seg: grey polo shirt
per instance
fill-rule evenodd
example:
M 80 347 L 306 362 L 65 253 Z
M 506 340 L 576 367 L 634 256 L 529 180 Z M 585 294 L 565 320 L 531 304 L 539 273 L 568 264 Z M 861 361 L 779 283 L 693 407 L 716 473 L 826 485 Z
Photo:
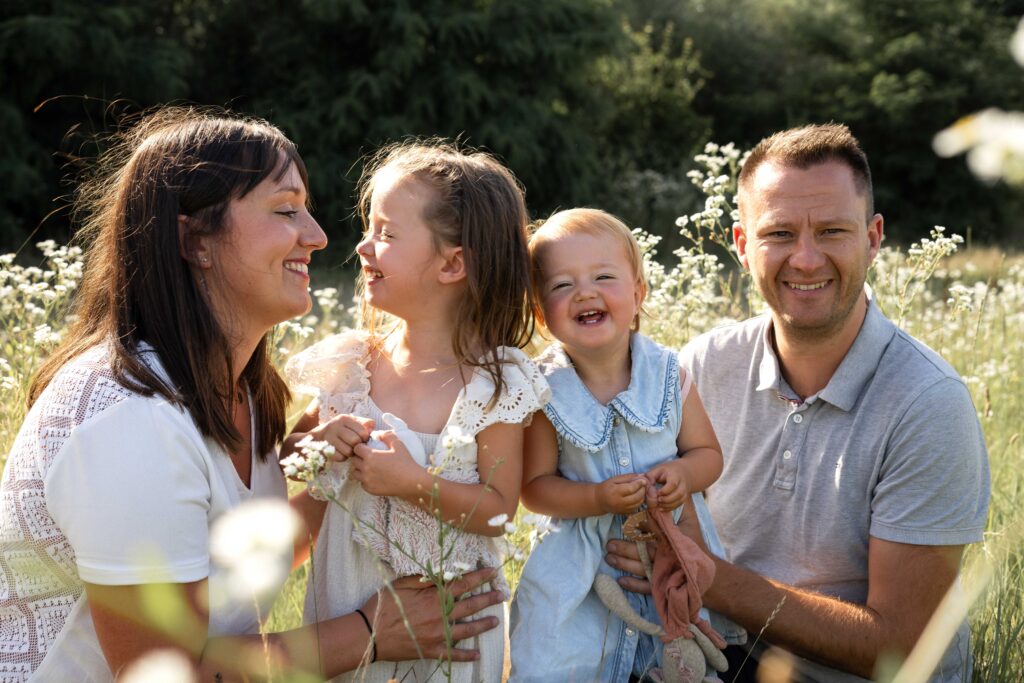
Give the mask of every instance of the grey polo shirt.
M 894 326 L 869 298 L 867 316 L 852 347 L 824 390 L 802 401 L 782 378 L 770 339 L 771 317 L 766 315 L 714 330 L 690 342 L 680 354 L 681 365 L 691 373 L 722 446 L 725 460 L 724 474 L 708 491 L 711 512 L 730 561 L 771 579 L 861 604 L 867 600 L 868 536 L 901 543 L 925 545 L 959 545 L 983 540 L 990 490 L 987 454 L 976 412 L 966 386 L 954 370 L 933 351 Z M 970 662 L 967 627 L 964 623 L 933 680 L 959 681 Z M 816 680 L 841 681 L 861 679 L 804 660 L 800 669 Z

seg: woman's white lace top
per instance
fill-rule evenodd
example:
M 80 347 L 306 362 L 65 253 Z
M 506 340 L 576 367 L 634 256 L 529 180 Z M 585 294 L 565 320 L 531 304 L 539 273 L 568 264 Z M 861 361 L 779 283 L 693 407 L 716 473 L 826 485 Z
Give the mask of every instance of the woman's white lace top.
M 83 584 L 132 585 L 163 581 L 182 583 L 207 579 L 211 601 L 208 627 L 210 636 L 256 632 L 260 608 L 266 614 L 267 604 L 257 606 L 252 599 L 230 601 L 226 574 L 210 561 L 209 529 L 225 513 L 254 498 L 286 496 L 285 482 L 274 453 L 262 460 L 253 455 L 250 487 L 241 481 L 228 455 L 214 441 L 203 436 L 185 410 L 157 396 L 146 397 L 121 386 L 113 376 L 105 347 L 91 349 L 62 367 L 28 413 L 17 436 L 3 474 L 0 525 L 0 682 L 34 679 L 46 681 L 108 681 L 113 679 L 93 627 Z M 166 381 L 154 352 L 143 348 L 142 359 Z
M 2 515 L 0 521 L 0 681 L 26 680 L 39 665 L 60 634 L 71 611 L 84 589 L 77 572 L 75 553 L 47 510 L 44 491 L 44 480 L 55 457 L 61 450 L 74 428 L 133 394 L 115 381 L 102 349 L 97 347 L 61 370 L 42 397 L 34 404 L 17 436 L 3 473 Z
M 426 565 L 440 571 L 501 565 L 501 552 L 493 538 L 453 530 L 445 533 L 444 549 L 438 541 L 440 521 L 435 516 L 402 499 L 367 495 L 358 483 L 347 478 L 349 463 L 333 463 L 311 486 L 311 495 L 336 502 L 353 516 L 357 540 L 365 544 L 399 576 L 422 574 Z M 461 483 L 478 483 L 476 435 L 490 425 L 499 423 L 524 424 L 550 399 L 550 390 L 542 374 L 520 349 L 500 346 L 496 354 L 503 362 L 504 389 L 493 406 L 488 407 L 495 386 L 484 371 L 477 369 L 457 398 L 447 422 L 428 458 L 438 477 Z M 318 398 L 321 423 L 343 413 L 368 417 L 375 413 L 370 405 L 369 342 L 367 333 L 352 331 L 327 338 L 291 358 L 284 372 L 293 390 Z

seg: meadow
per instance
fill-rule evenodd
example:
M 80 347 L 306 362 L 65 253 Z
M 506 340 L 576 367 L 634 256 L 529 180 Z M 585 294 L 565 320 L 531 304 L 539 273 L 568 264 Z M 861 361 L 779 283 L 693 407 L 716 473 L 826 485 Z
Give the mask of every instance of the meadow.
M 879 680 L 917 681 L 927 669 L 928 657 L 941 649 L 943 625 L 967 611 L 972 624 L 975 682 L 1024 681 L 1024 517 L 1024 444 L 1024 258 L 989 248 L 981 250 L 963 249 L 962 239 L 937 227 L 907 248 L 884 246 L 869 275 L 874 296 L 885 313 L 907 331 L 939 352 L 961 373 L 971 390 L 988 446 L 992 476 L 991 507 L 985 541 L 968 548 L 962 574 L 963 600 L 950 599 L 935 622 L 934 640 L 924 642 L 905 668 L 893 662 L 878 673 Z M 732 223 L 735 174 L 742 157 L 735 147 L 711 145 L 697 159 L 702 168 L 689 178 L 706 196 L 704 208 L 677 220 L 677 228 L 689 246 L 670 254 L 658 254 L 659 238 L 638 230 L 645 251 L 651 292 L 647 305 L 650 315 L 643 323 L 646 334 L 673 348 L 707 329 L 758 312 L 763 306 L 731 254 L 727 228 Z M 67 327 L 73 293 L 82 273 L 82 249 L 48 242 L 38 244 L 39 254 L 0 255 L 0 405 L 0 454 L 7 455 L 25 413 L 26 394 L 30 376 Z M 340 292 L 351 292 L 351 282 L 330 283 L 314 275 L 314 312 L 277 328 L 275 344 L 280 360 L 318 339 L 354 324 L 354 312 Z M 300 624 L 305 568 L 292 574 L 266 625 L 271 631 Z M 526 551 L 530 541 L 526 526 L 519 526 L 510 541 Z M 521 568 L 521 560 L 511 560 L 505 570 L 513 587 Z

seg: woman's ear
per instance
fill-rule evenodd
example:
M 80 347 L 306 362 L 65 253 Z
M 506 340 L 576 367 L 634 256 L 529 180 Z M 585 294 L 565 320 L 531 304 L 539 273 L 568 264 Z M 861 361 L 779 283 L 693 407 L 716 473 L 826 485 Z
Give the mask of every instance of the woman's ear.
M 443 261 L 438 277 L 441 284 L 449 284 L 459 282 L 465 279 L 467 276 L 462 246 L 456 247 L 443 247 L 441 254 Z
M 210 268 L 212 264 L 208 237 L 192 229 L 192 218 L 182 214 L 178 214 L 179 249 L 181 257 L 193 266 L 205 269 Z

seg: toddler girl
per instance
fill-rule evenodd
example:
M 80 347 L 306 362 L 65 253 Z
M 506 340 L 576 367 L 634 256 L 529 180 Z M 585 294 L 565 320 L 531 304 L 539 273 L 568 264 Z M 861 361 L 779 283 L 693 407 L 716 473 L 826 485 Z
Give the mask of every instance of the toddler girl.
M 537 360 L 551 386 L 552 398 L 526 431 L 522 502 L 530 509 L 559 519 L 560 528 L 536 546 L 527 562 L 513 602 L 511 620 L 512 681 L 599 681 L 624 683 L 661 663 L 661 641 L 628 627 L 606 609 L 592 588 L 597 572 L 620 575 L 603 561 L 607 540 L 622 537 L 622 522 L 645 502 L 648 480 L 660 486 L 655 502 L 661 509 L 672 510 L 716 480 L 722 469 L 722 456 L 714 431 L 688 375 L 680 370 L 675 354 L 637 333 L 646 289 L 640 248 L 628 228 L 615 217 L 595 209 L 573 209 L 554 214 L 529 239 L 537 317 L 557 340 Z M 647 620 L 660 622 L 650 596 L 626 593 L 633 608 Z
M 339 503 L 328 507 L 315 549 L 305 609 L 307 622 L 357 609 L 390 578 L 424 574 L 427 567 L 440 574 L 502 565 L 496 538 L 504 528 L 487 523 L 498 515 L 514 516 L 520 492 L 523 424 L 548 400 L 547 383 L 521 350 L 532 332 L 528 307 L 529 269 L 526 241 L 526 211 L 521 190 L 510 172 L 485 153 L 465 153 L 444 144 L 409 143 L 386 149 L 367 167 L 360 184 L 359 210 L 366 231 L 356 250 L 360 258 L 364 332 L 347 332 L 322 341 L 291 359 L 285 371 L 294 388 L 317 397 L 287 443 L 291 448 L 304 431 L 335 446 L 338 460 L 315 483 L 312 491 Z M 453 664 L 452 681 L 500 681 L 506 632 L 502 626 L 461 647 L 480 649 L 480 661 Z M 370 662 L 352 680 L 408 682 L 442 678 L 437 659 L 410 663 Z M 402 431 L 372 432 L 388 412 L 400 417 L 389 425 Z M 482 612 L 503 619 L 503 604 Z M 416 463 L 409 450 L 427 455 L 425 463 Z

